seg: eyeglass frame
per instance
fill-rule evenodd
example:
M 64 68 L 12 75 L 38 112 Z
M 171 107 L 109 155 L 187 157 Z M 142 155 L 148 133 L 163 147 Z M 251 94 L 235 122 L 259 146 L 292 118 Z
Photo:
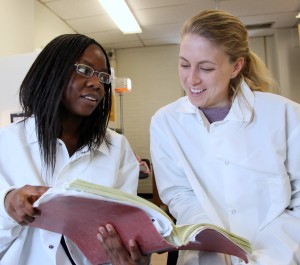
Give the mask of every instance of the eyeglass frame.
M 76 73 L 77 73 L 83 76 L 87 77 L 91 77 L 96 73 L 97 78 L 100 83 L 105 84 L 109 84 L 111 83 L 113 79 L 112 75 L 109 75 L 111 74 L 105 72 L 99 71 L 94 70 L 93 68 L 87 65 L 79 63 L 79 65 L 77 62 L 75 65 L 74 63 Z M 90 75 L 86 75 L 79 71 L 78 72 L 78 68 L 81 64 L 82 65 L 86 67 L 91 69 L 92 70 L 92 74 Z M 104 74 L 108 76 L 109 76 L 109 83 L 104 82 L 100 80 L 99 76 L 101 75 L 99 74 Z

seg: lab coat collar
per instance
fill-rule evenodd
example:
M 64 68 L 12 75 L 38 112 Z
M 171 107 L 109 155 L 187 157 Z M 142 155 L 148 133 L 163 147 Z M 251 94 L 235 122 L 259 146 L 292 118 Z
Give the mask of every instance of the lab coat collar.
M 177 109 L 178 112 L 187 113 L 197 113 L 198 111 L 198 107 L 194 106 L 190 101 L 187 96 L 186 96 L 181 99 L 180 98 L 180 103 Z
M 247 123 L 251 122 L 252 116 L 252 112 L 254 107 L 254 103 L 255 99 L 254 94 L 244 80 L 241 83 L 239 92 L 237 94 L 233 102 L 229 112 L 226 118 L 228 120 L 232 120 L 241 121 Z
M 248 123 L 251 121 L 252 115 L 252 110 L 254 106 L 254 98 L 255 100 L 254 94 L 244 80 L 241 83 L 240 90 L 237 94 L 236 98 L 235 98 L 231 107 L 229 113 L 225 119 L 226 120 L 233 120 L 240 121 Z M 180 99 L 177 110 L 178 112 L 187 113 L 198 113 L 199 111 L 198 107 L 194 106 L 190 101 L 187 96 L 186 96 L 181 99 Z
M 35 118 L 32 116 L 26 120 L 24 126 L 25 126 L 26 134 L 28 139 L 28 143 L 31 144 L 33 144 L 38 143 L 37 132 L 35 128 L 36 127 Z M 103 141 L 97 150 L 94 150 L 102 153 L 106 155 L 109 155 L 109 149 L 105 141 Z M 89 153 L 88 148 L 86 145 L 85 147 L 80 150 L 79 152 L 82 154 L 84 154 Z M 21 120 L 20 122 L 22 122 Z
M 24 128 L 26 132 L 26 135 L 28 139 L 28 143 L 31 144 L 37 143 L 38 142 L 37 135 L 37 131 L 35 129 L 36 125 L 35 124 L 35 119 L 33 115 L 32 117 L 28 118 L 23 121 L 18 122 L 24 124 Z

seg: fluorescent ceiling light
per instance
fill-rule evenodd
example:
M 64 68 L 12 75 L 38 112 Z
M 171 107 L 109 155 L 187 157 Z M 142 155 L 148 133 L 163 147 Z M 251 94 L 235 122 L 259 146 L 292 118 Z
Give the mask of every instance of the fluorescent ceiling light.
M 99 2 L 115 23 L 120 29 L 124 34 L 141 33 L 142 31 L 139 25 L 130 10 L 125 1 L 126 0 L 99 0 Z

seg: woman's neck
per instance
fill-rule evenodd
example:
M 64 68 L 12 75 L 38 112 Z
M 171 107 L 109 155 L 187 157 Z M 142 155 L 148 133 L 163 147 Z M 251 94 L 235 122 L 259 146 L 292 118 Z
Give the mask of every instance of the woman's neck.
M 62 128 L 60 136 L 60 138 L 65 144 L 68 150 L 70 157 L 77 151 L 78 147 L 79 138 L 80 134 L 80 128 L 82 121 L 81 119 L 65 119 L 67 118 L 63 119 Z
M 200 108 L 199 106 L 199 109 L 203 112 L 205 116 L 208 120 L 211 123 L 223 120 L 227 115 L 228 114 L 231 107 L 230 105 L 222 107 L 206 108 Z

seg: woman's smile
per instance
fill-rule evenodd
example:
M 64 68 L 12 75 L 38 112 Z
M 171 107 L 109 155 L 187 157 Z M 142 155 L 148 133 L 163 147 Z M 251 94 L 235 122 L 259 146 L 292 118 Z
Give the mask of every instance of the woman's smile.
M 82 98 L 86 100 L 91 103 L 98 104 L 99 100 L 99 96 L 98 96 L 94 94 L 84 94 L 80 96 Z
M 198 89 L 190 88 L 190 91 L 194 94 L 199 94 L 204 92 L 205 91 L 207 90 L 205 89 Z

